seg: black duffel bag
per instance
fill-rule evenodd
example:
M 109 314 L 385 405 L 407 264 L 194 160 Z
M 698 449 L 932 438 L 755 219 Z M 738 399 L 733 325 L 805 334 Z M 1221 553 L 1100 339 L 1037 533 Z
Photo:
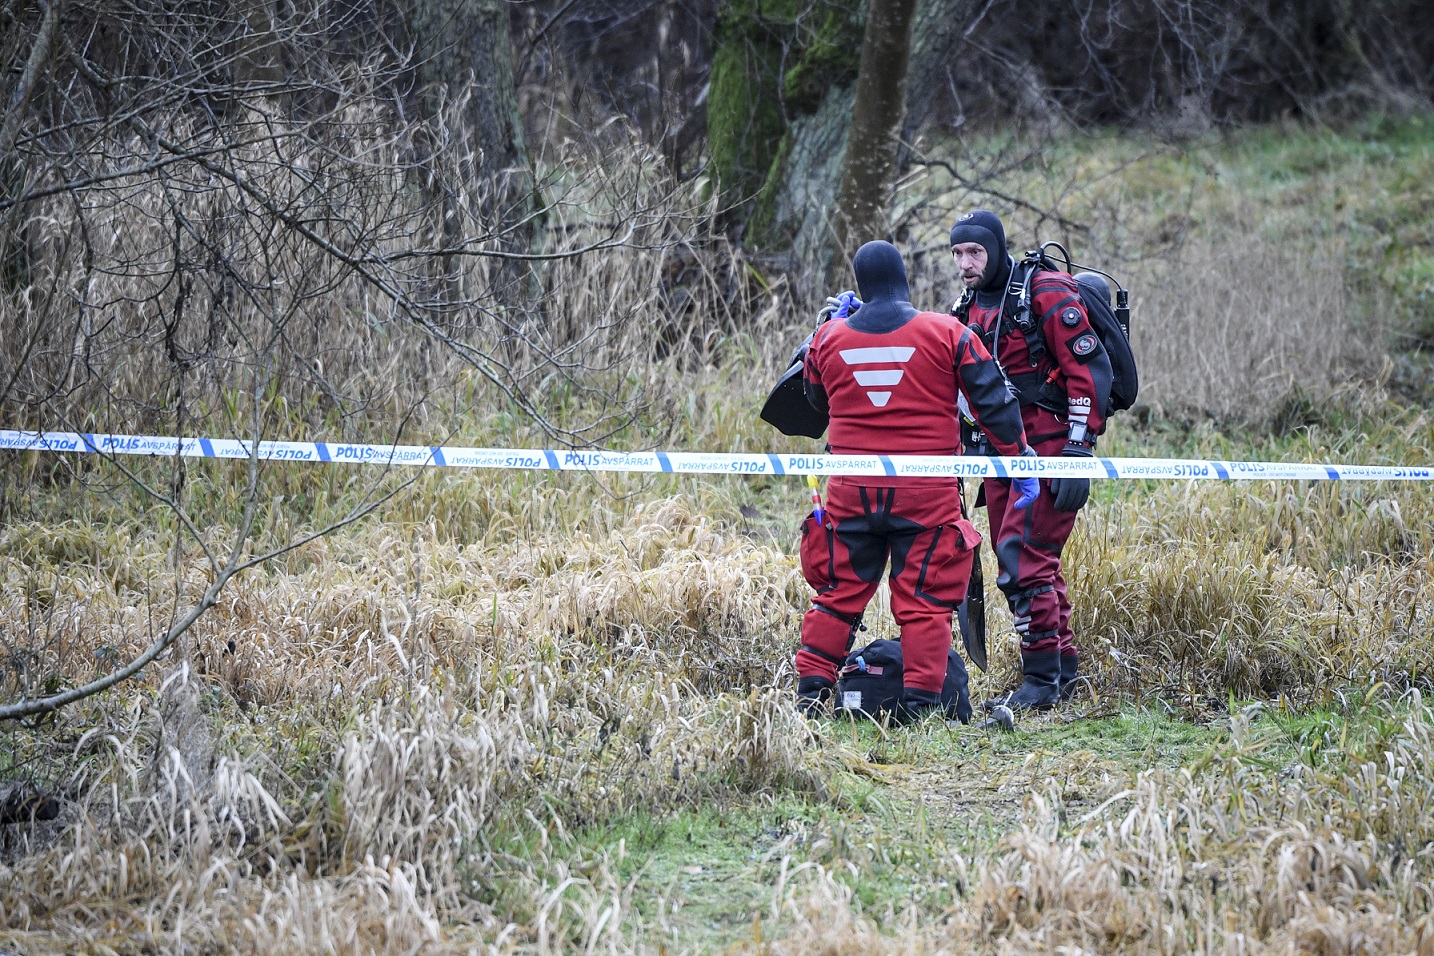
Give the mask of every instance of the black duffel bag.
M 850 653 L 839 672 L 834 704 L 837 714 L 878 720 L 896 710 L 900 702 L 903 688 L 903 666 L 902 649 L 899 641 L 881 639 Z M 963 723 L 969 722 L 972 712 L 969 696 L 969 676 L 954 646 L 948 653 L 947 670 L 941 693 L 947 719 L 958 719 Z

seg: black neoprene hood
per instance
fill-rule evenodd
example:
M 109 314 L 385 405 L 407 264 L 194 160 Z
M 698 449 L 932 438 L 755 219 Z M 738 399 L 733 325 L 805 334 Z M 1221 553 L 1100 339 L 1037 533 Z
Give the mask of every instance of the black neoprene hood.
M 903 260 L 898 250 L 890 243 L 880 240 L 865 243 L 857 252 L 853 260 L 853 268 L 861 298 L 865 304 L 884 299 L 890 300 L 909 301 L 909 287 Z
M 950 245 L 953 249 L 957 244 L 974 242 L 982 246 L 987 254 L 987 267 L 978 290 L 987 290 L 998 284 L 1004 284 L 1004 279 L 999 273 L 1003 272 L 1008 256 L 1004 227 L 999 217 L 988 210 L 977 210 L 964 214 L 955 221 L 950 232 Z
M 917 310 L 909 303 L 909 285 L 901 253 L 890 243 L 876 239 L 863 245 L 853 258 L 853 267 L 863 305 L 847 322 L 856 330 L 875 333 L 888 332 L 898 328 L 916 314 Z

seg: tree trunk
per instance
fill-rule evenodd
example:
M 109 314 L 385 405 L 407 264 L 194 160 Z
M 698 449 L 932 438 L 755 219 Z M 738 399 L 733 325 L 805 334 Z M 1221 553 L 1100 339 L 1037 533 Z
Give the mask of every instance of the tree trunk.
M 797 119 L 788 130 L 786 150 L 769 183 L 773 221 L 766 229 L 776 247 L 789 249 L 792 263 L 787 272 L 799 284 L 792 290 L 799 299 L 825 296 L 824 267 L 832 247 L 831 213 L 835 204 L 852 113 L 853 91 L 850 86 L 831 88 L 815 114 Z M 806 288 L 805 281 L 822 282 L 823 288 Z
M 790 249 L 792 276 L 813 279 L 823 288 L 794 287 L 797 297 L 826 295 L 826 273 L 833 246 L 832 213 L 836 205 L 854 100 L 854 83 L 831 82 L 826 88 L 824 97 L 815 113 L 793 119 L 784 140 L 784 149 L 769 178 L 760 207 L 770 208 L 765 233 L 775 245 Z M 903 138 L 912 139 L 933 107 L 944 114 L 956 112 L 952 99 L 954 63 L 960 58 L 963 37 L 985 0 L 918 0 L 913 25 L 905 99 L 906 105 Z M 854 37 L 849 48 L 859 54 Z
M 913 26 L 906 96 L 907 110 L 903 125 L 903 140 L 912 141 L 933 116 L 944 122 L 958 124 L 964 120 L 962 107 L 956 96 L 958 70 L 963 60 L 969 62 L 971 50 L 966 47 L 966 40 L 992 15 L 984 0 L 919 0 Z
M 426 118 L 440 127 L 446 122 L 454 123 L 453 135 L 470 152 L 463 171 L 471 183 L 459 184 L 465 190 L 476 185 L 479 194 L 462 210 L 452 192 L 442 197 L 444 238 L 447 245 L 475 235 L 495 237 L 502 251 L 529 252 L 536 238 L 532 218 L 536 206 L 514 80 L 512 43 L 507 4 L 501 0 L 412 0 L 408 23 L 414 42 L 420 102 Z M 516 262 L 496 270 L 494 294 L 505 304 L 514 304 L 528 293 L 528 270 Z M 444 268 L 452 276 L 457 274 L 458 266 L 450 261 Z M 457 301 L 472 294 L 454 290 Z
M 417 72 L 425 113 L 434 118 L 444 105 L 469 97 L 457 116 L 474 150 L 475 172 L 505 184 L 516 182 L 528 186 L 527 159 L 514 82 L 512 41 L 506 4 L 500 0 L 414 0 L 410 8 L 410 24 L 416 46 Z
M 16 202 L 0 220 L 0 291 L 16 290 L 28 283 L 30 267 L 24 204 L 16 201 L 24 194 L 28 177 L 25 163 L 15 154 L 15 148 L 37 87 L 47 70 L 55 48 L 61 13 L 62 0 L 50 0 L 48 5 L 41 4 L 42 18 L 28 56 L 12 86 L 4 88 L 4 112 L 0 116 L 0 196 Z
M 862 45 L 861 60 L 840 190 L 833 216 L 833 257 L 826 274 L 834 286 L 847 275 L 851 256 L 861 243 L 883 236 L 887 208 L 896 173 L 896 164 L 904 106 L 904 92 L 910 49 L 911 26 L 917 0 L 872 0 Z
M 234 65 L 234 79 L 241 88 L 278 85 L 284 81 L 283 52 L 276 27 L 275 0 L 240 0 L 235 5 L 235 11 L 243 26 L 243 31 L 236 41 L 237 50 Z

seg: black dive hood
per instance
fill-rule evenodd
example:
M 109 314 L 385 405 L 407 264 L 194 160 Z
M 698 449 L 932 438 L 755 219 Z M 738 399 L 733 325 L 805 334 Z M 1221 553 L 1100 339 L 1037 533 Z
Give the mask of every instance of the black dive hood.
M 980 285 L 975 288 L 976 292 L 993 292 L 1005 285 L 1011 275 L 1010 261 L 1003 224 L 996 214 L 987 210 L 977 210 L 963 214 L 952 226 L 949 237 L 950 247 L 965 243 L 980 244 L 987 254 L 987 266 Z
M 976 291 L 983 294 L 999 294 L 1003 295 L 1014 271 L 1014 260 L 1007 254 L 1000 261 L 997 267 L 988 264 L 986 277 Z
M 852 328 L 862 332 L 879 333 L 892 331 L 909 321 L 918 311 L 910 304 L 908 279 L 901 254 L 891 243 L 879 240 L 865 243 L 853 258 L 853 268 L 863 306 L 846 321 Z

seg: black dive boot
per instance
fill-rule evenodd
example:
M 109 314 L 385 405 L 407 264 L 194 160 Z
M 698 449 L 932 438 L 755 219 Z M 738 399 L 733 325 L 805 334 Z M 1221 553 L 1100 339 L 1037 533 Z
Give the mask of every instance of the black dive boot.
M 799 678 L 796 694 L 796 708 L 799 714 L 810 719 L 819 719 L 830 714 L 830 704 L 834 691 L 834 681 L 819 675 Z
M 1015 691 L 985 702 L 984 707 L 989 711 L 1000 705 L 1008 706 L 1013 712 L 1045 710 L 1054 706 L 1060 698 L 1059 682 L 1062 662 L 1058 651 L 1033 653 L 1022 652 L 1023 683 Z
M 930 714 L 945 713 L 946 707 L 939 692 L 927 691 L 904 686 L 900 700 L 892 712 L 894 722 L 900 725 L 908 725 L 918 723 Z
M 973 713 L 969 690 L 969 675 L 962 661 L 953 649 L 948 655 L 947 670 L 940 696 L 946 707 L 945 718 L 958 720 L 963 724 L 969 724 Z
M 1078 670 L 1078 663 L 1079 659 L 1077 655 L 1062 655 L 1060 659 L 1059 690 L 1059 700 L 1063 703 L 1070 700 L 1074 695 L 1082 679 Z

